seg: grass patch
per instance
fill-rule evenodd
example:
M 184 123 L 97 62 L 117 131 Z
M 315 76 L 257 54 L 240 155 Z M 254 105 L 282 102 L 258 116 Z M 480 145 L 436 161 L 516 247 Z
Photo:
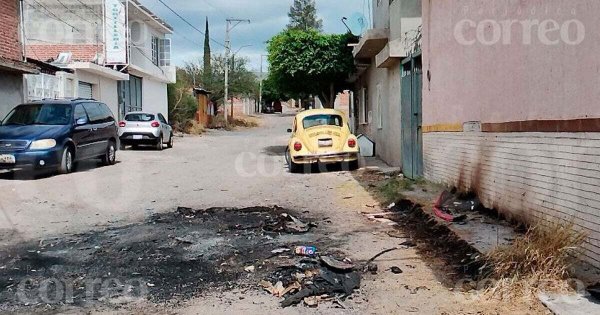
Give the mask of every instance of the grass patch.
M 230 121 L 230 126 L 234 127 L 251 128 L 259 127 L 260 125 L 260 119 L 256 117 L 252 116 L 242 115 L 238 115 L 233 117 Z
M 414 181 L 404 178 L 392 178 L 383 182 L 383 184 L 378 187 L 378 191 L 382 198 L 387 202 L 393 202 L 403 198 L 402 192 L 414 190 Z
M 586 237 L 584 233 L 576 231 L 573 223 L 554 223 L 540 224 L 530 228 L 525 234 L 519 237 L 509 246 L 500 247 L 484 256 L 485 265 L 482 269 L 490 270 L 490 277 L 499 280 L 487 291 L 492 296 L 504 299 L 525 296 L 533 297 L 542 291 L 559 292 L 569 291 L 570 287 L 566 281 L 570 276 L 570 270 Z

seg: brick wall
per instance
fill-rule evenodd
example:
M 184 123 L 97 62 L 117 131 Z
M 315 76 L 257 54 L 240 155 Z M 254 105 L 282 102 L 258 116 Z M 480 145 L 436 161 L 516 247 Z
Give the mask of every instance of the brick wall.
M 574 220 L 575 226 L 590 235 L 584 246 L 583 259 L 600 269 L 600 196 L 597 191 L 600 184 L 600 133 L 491 133 L 467 132 L 445 133 L 424 133 L 424 171 L 427 179 L 477 191 L 485 205 L 530 221 L 563 219 L 569 221 Z
M 19 36 L 19 8 L 17 0 L 2 0 L 0 3 L 0 57 L 16 60 L 22 60 L 22 51 Z
M 73 54 L 72 61 L 83 61 L 87 62 L 92 61 L 98 52 L 103 53 L 103 45 L 70 45 L 66 44 L 60 45 L 56 44 L 50 45 L 41 45 L 27 45 L 27 57 L 43 61 L 46 61 L 50 59 L 56 59 L 59 54 L 63 52 L 70 52 Z

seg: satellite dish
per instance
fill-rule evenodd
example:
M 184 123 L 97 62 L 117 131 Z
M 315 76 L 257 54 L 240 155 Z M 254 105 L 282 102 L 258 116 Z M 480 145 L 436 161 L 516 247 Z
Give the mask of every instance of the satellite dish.
M 353 35 L 358 36 L 359 36 L 366 30 L 368 23 L 367 18 L 362 14 L 357 12 L 352 15 L 347 21 L 348 21 L 348 26 Z

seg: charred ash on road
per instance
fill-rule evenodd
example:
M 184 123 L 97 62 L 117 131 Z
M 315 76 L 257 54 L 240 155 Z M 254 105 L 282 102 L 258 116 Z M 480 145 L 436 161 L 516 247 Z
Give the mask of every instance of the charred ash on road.
M 294 246 L 309 244 L 324 247 L 333 246 L 333 242 L 310 232 L 318 228 L 315 219 L 302 218 L 293 211 L 277 207 L 254 207 L 241 209 L 215 208 L 201 210 L 179 207 L 176 212 L 152 215 L 146 222 L 117 228 L 26 243 L 0 250 L 0 311 L 23 310 L 23 306 L 32 311 L 43 310 L 56 310 L 63 306 L 82 307 L 103 306 L 116 309 L 133 300 L 124 298 L 131 297 L 156 303 L 183 301 L 206 293 L 223 292 L 231 289 L 252 288 L 259 289 L 258 283 L 262 280 L 277 278 L 277 273 L 304 258 L 294 255 Z M 337 286 L 331 289 L 351 294 L 349 287 Z M 338 279 L 336 273 L 329 273 L 324 276 L 331 281 Z M 352 278 L 351 288 L 357 287 L 360 279 Z M 287 293 L 297 293 L 300 288 Z

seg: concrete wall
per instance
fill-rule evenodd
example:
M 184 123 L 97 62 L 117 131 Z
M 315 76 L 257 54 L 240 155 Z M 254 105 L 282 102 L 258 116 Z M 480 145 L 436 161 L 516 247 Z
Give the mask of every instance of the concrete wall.
M 0 103 L 0 121 L 3 120 L 12 108 L 22 103 L 24 99 L 23 76 L 22 74 L 17 74 L 4 72 L 0 72 L 0 100 L 2 100 Z
M 355 94 L 360 95 L 360 88 L 367 87 L 368 91 L 368 107 L 371 114 L 371 120 L 366 124 L 359 124 L 358 129 L 358 133 L 363 133 L 376 143 L 376 154 L 389 164 L 396 166 L 401 166 L 402 162 L 401 151 L 401 116 L 400 99 L 401 83 L 400 64 L 390 69 L 381 69 L 377 68 L 373 65 L 368 69 L 362 77 Z M 380 86 L 381 96 L 381 107 L 377 106 L 379 96 L 377 89 L 378 84 Z M 383 118 L 381 128 L 379 128 L 379 118 Z
M 95 74 L 80 70 L 77 70 L 76 74 L 79 81 L 90 83 L 93 85 L 92 90 L 94 99 L 104 103 L 110 108 L 113 113 L 114 117 L 117 118 L 119 113 L 118 106 L 117 81 L 99 76 Z
M 49 45 L 57 43 L 66 44 L 89 45 L 95 45 L 102 44 L 104 37 L 102 30 L 103 0 L 90 0 L 82 1 L 86 6 L 75 0 L 36 0 L 36 2 L 26 1 L 32 5 L 25 5 L 24 15 L 26 26 L 26 36 L 29 44 Z
M 165 83 L 160 82 L 147 78 L 143 78 L 142 97 L 143 110 L 148 111 L 152 111 L 162 113 L 168 120 L 168 104 L 167 87 Z
M 584 249 L 585 260 L 600 268 L 600 198 L 597 193 L 600 179 L 600 132 L 523 132 L 530 127 L 556 124 L 558 129 L 569 129 L 572 124 L 585 124 L 571 119 L 587 119 L 588 131 L 600 130 L 592 118 L 600 118 L 597 102 L 600 97 L 600 61 L 592 52 L 600 50 L 600 33 L 593 31 L 600 27 L 597 14 L 600 10 L 600 2 L 590 0 L 574 1 L 527 1 L 505 0 L 491 2 L 474 0 L 450 0 L 446 1 L 423 1 L 423 65 L 424 69 L 423 112 L 424 136 L 424 163 L 426 178 L 477 192 L 486 206 L 529 222 L 564 219 L 575 223 L 578 228 L 589 234 Z M 480 132 L 478 126 L 502 124 L 505 132 Z M 474 122 L 474 132 L 464 131 L 464 122 Z
M 527 1 L 501 0 L 492 2 L 476 0 L 450 0 L 446 1 L 423 1 L 424 37 L 423 44 L 424 72 L 430 71 L 431 82 L 424 81 L 424 124 L 457 123 L 468 121 L 503 122 L 520 120 L 600 117 L 600 110 L 597 101 L 600 97 L 600 60 L 593 52 L 600 51 L 600 23 L 597 15 L 600 10 L 600 2 L 592 0 L 572 1 Z M 524 31 L 521 23 L 515 23 L 505 35 L 499 28 L 501 39 L 494 45 L 484 44 L 477 40 L 477 28 L 462 24 L 466 20 L 482 26 L 483 39 L 492 42 L 494 26 L 489 21 L 499 24 L 512 20 L 525 23 L 548 20 L 556 21 L 561 27 L 568 23 L 568 42 L 576 40 L 576 23 L 581 23 L 585 29 L 583 40 L 580 44 L 568 44 L 563 41 L 559 30 L 547 33 L 547 37 L 558 44 L 546 45 L 540 41 L 541 31 L 536 26 Z M 523 44 L 525 34 L 531 34 L 531 44 Z M 462 37 L 473 44 L 461 44 Z M 458 26 L 459 40 L 454 34 Z M 504 44 L 505 38 L 509 44 Z
M 477 191 L 485 205 L 516 216 L 520 219 L 528 221 L 562 219 L 574 222 L 577 227 L 589 235 L 585 245 L 584 259 L 600 268 L 600 197 L 597 192 L 600 181 L 600 133 L 477 133 L 459 132 L 457 133 L 429 133 L 424 135 L 425 177 L 431 180 Z

